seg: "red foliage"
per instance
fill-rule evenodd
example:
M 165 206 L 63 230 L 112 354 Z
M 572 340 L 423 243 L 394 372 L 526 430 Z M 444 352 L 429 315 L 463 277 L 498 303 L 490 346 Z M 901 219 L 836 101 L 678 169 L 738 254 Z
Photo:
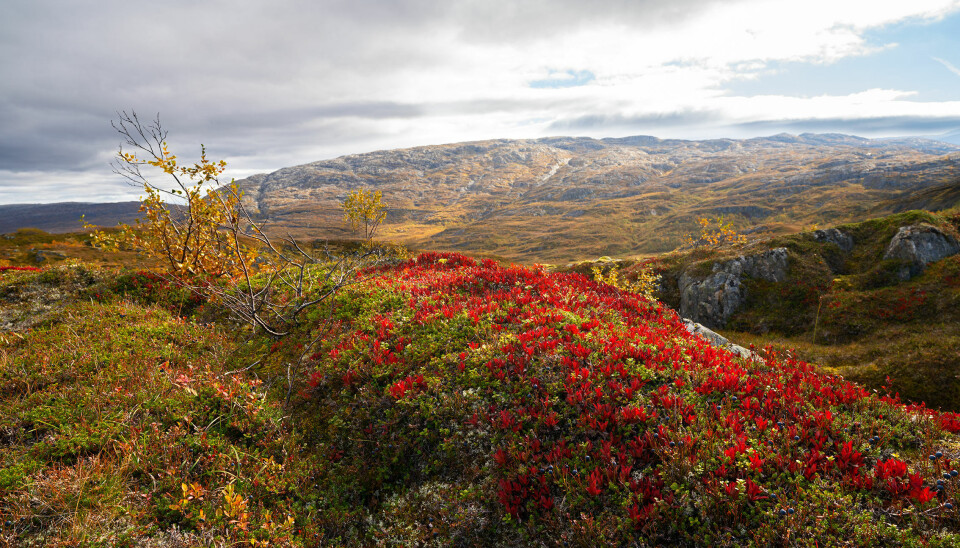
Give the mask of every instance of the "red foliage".
M 460 423 L 493 439 L 491 458 L 498 499 L 507 513 L 515 517 L 556 510 L 553 503 L 570 495 L 569 486 L 593 506 L 621 493 L 621 509 L 638 529 L 658 515 L 660 504 L 672 504 L 673 494 L 661 477 L 665 462 L 708 463 L 697 481 L 716 495 L 739 496 L 740 484 L 749 502 L 764 505 L 775 499 L 760 486 L 782 471 L 800 475 L 811 483 L 821 478 L 853 491 L 881 490 L 891 497 L 926 502 L 936 495 L 900 459 L 876 460 L 866 432 L 853 433 L 850 418 L 855 411 L 895 408 L 933 418 L 946 430 L 960 433 L 960 416 L 900 404 L 895 398 L 877 397 L 861 387 L 792 358 L 767 351 L 762 361 L 751 363 L 688 333 L 677 315 L 661 305 L 574 274 L 554 274 L 451 254 L 427 253 L 399 265 L 369 270 L 373 286 L 404 296 L 404 319 L 383 315 L 337 341 L 328 356 L 343 367 L 343 384 L 349 387 L 365 371 L 375 369 L 386 391 L 395 401 L 429 389 L 418 363 L 408 362 L 404 349 L 413 344 L 402 323 L 423 329 L 455 323 L 469 334 L 441 350 L 444 381 L 461 379 L 467 366 L 479 386 L 499 395 Z

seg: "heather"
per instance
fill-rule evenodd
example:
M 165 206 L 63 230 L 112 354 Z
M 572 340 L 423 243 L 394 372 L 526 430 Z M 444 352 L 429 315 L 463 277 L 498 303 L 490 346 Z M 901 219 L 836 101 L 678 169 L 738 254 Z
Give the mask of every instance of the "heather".
M 748 277 L 744 279 L 744 301 L 723 326 L 713 325 L 735 342 L 763 347 L 770 344 L 783 351 L 791 349 L 800 359 L 826 367 L 848 379 L 879 390 L 886 386 L 906 400 L 952 411 L 960 410 L 957 349 L 960 339 L 960 254 L 929 263 L 924 270 L 904 281 L 898 274 L 904 263 L 884 255 L 899 227 L 921 224 L 934 226 L 955 238 L 959 236 L 960 216 L 955 209 L 941 212 L 911 211 L 835 227 L 850 238 L 851 248 L 845 251 L 830 241 L 817 240 L 815 232 L 809 231 L 752 243 L 744 247 L 713 250 L 702 249 L 664 255 L 650 261 L 665 277 L 658 297 L 671 306 L 680 309 L 677 280 L 683 272 L 708 274 L 713 266 L 740 254 L 750 255 L 774 248 L 786 249 L 788 266 L 784 280 L 777 282 Z
M 954 545 L 957 541 L 957 466 L 960 417 L 910 404 L 845 381 L 784 353 L 758 350 L 756 359 L 742 359 L 688 334 L 676 314 L 661 304 L 572 273 L 552 273 L 451 254 L 430 253 L 365 270 L 284 338 L 256 334 L 153 273 L 108 274 L 67 267 L 36 272 L 0 272 L 4 307 L 17 308 L 17 298 L 50 288 L 67 295 L 23 329 L 2 335 L 0 410 L 3 415 L 0 503 L 6 542 L 27 545 L 398 545 L 691 546 Z

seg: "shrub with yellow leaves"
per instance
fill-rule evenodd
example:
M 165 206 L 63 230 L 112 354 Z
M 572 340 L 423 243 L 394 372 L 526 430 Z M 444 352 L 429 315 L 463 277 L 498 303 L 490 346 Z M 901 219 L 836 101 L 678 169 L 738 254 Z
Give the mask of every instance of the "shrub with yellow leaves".
M 637 294 L 651 300 L 656 300 L 656 294 L 660 286 L 661 276 L 650 266 L 643 265 L 635 271 L 636 279 L 632 281 L 628 280 L 620 271 L 618 267 L 612 266 L 605 270 L 599 266 L 592 266 L 592 272 L 594 281 L 608 285 L 621 290 Z
M 124 248 L 139 250 L 161 261 L 167 272 L 176 278 L 199 276 L 216 278 L 239 276 L 255 264 L 256 250 L 242 242 L 238 231 L 228 229 L 239 225 L 243 216 L 241 193 L 233 183 L 222 185 L 218 179 L 226 167 L 226 161 L 210 161 L 202 144 L 200 161 L 191 165 L 180 165 L 177 156 L 169 150 L 165 132 L 157 120 L 145 126 L 134 113 L 123 112 L 114 126 L 134 152 L 125 151 L 122 145 L 113 164 L 114 171 L 145 190 L 146 196 L 141 199 L 140 211 L 144 216 L 133 225 L 121 225 L 118 232 L 109 234 L 101 230 L 94 231 L 94 244 L 109 250 Z M 165 191 L 142 172 L 143 167 L 156 168 L 174 183 L 174 188 Z M 85 222 L 85 228 L 94 228 Z
M 114 171 L 146 191 L 139 210 L 145 215 L 133 226 L 121 224 L 119 232 L 109 234 L 99 229 L 94 232 L 94 244 L 109 249 L 130 248 L 139 250 L 161 261 L 170 280 L 225 307 L 237 319 L 277 337 L 288 334 L 301 319 L 306 310 L 325 302 L 341 288 L 357 281 L 356 272 L 385 258 L 385 250 L 369 244 L 359 251 L 338 253 L 325 246 L 320 250 L 302 246 L 291 237 L 284 238 L 282 244 L 275 244 L 245 208 L 240 190 L 233 182 L 222 184 L 219 179 L 226 167 L 226 162 L 209 160 L 202 144 L 200 160 L 192 165 L 182 165 L 168 147 L 167 134 L 157 118 L 149 123 L 141 122 L 136 113 L 123 111 L 113 126 L 124 139 L 128 150 L 121 146 L 113 165 Z M 384 217 L 380 192 L 358 191 L 345 206 L 346 215 L 361 227 L 368 242 Z M 170 191 L 148 177 L 143 170 L 151 168 L 161 174 L 163 181 L 173 182 Z
M 355 231 L 362 234 L 365 240 L 371 240 L 384 219 L 386 215 L 385 208 L 382 202 L 382 191 L 370 191 L 366 189 L 359 190 L 349 193 L 343 204 L 345 222 Z
M 716 218 L 706 217 L 699 217 L 696 222 L 700 227 L 700 233 L 696 236 L 690 236 L 684 240 L 683 245 L 691 248 L 710 247 L 718 248 L 727 245 L 741 245 L 746 243 L 746 237 L 733 227 L 732 222 L 725 222 L 723 215 Z

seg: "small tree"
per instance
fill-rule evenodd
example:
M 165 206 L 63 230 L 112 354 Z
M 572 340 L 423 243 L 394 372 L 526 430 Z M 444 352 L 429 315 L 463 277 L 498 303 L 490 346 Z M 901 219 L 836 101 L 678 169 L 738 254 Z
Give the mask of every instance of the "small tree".
M 109 248 L 130 247 L 142 250 L 162 261 L 171 280 L 224 305 L 238 319 L 275 336 L 284 336 L 298 323 L 303 312 L 326 301 L 347 284 L 356 282 L 358 270 L 384 257 L 381 248 L 369 246 L 356 253 L 336 253 L 326 246 L 316 252 L 305 251 L 290 235 L 276 244 L 245 208 L 240 191 L 234 183 L 221 184 L 219 178 L 226 166 L 225 161 L 209 161 L 201 145 L 201 160 L 191 166 L 182 166 L 168 148 L 165 132 L 158 119 L 144 125 L 135 113 L 122 112 L 114 126 L 134 152 L 125 151 L 122 145 L 113 166 L 115 171 L 145 190 L 147 196 L 141 199 L 141 209 L 146 218 L 135 226 L 121 225 L 118 234 L 95 233 L 95 243 Z M 174 187 L 167 191 L 143 172 L 144 167 L 157 168 Z M 372 220 L 383 219 L 375 213 L 383 208 L 377 195 Z
M 163 263 L 168 273 L 177 278 L 200 276 L 210 278 L 231 277 L 242 273 L 245 265 L 252 263 L 257 253 L 221 228 L 238 222 L 241 211 L 241 194 L 231 180 L 229 188 L 223 189 L 218 179 L 226 167 L 226 161 L 215 162 L 207 159 L 205 148 L 201 145 L 201 160 L 191 166 L 180 166 L 176 155 L 170 152 L 159 117 L 149 124 L 142 124 L 135 112 L 128 114 L 124 111 L 113 125 L 133 152 L 125 151 L 122 144 L 112 165 L 114 171 L 143 189 L 147 196 L 141 198 L 140 212 L 144 214 L 144 222 L 137 218 L 135 226 L 121 225 L 120 234 L 109 235 L 101 231 L 94 232 L 94 241 L 98 246 L 115 249 L 124 246 L 142 250 Z M 145 167 L 153 167 L 166 174 L 174 187 L 168 190 L 154 184 L 141 170 Z
M 372 192 L 365 189 L 360 189 L 348 194 L 342 206 L 344 211 L 344 221 L 356 232 L 362 233 L 365 240 L 371 240 L 387 214 L 382 203 L 382 194 L 380 190 Z

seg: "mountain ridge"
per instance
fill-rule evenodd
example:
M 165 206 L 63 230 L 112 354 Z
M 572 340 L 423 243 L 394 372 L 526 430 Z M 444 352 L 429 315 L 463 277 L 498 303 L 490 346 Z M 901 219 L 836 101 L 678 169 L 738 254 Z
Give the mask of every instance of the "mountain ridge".
M 520 261 L 564 261 L 590 255 L 658 253 L 672 249 L 694 228 L 696 216 L 727 215 L 743 228 L 764 224 L 770 233 L 785 233 L 803 224 L 853 222 L 884 201 L 903 199 L 920 190 L 960 181 L 960 146 L 923 139 L 868 139 L 848 135 L 806 133 L 737 140 L 717 139 L 697 141 L 639 136 L 618 138 L 558 137 L 518 140 L 500 139 L 367 152 L 293 166 L 239 181 L 253 211 L 269 224 L 298 236 L 341 237 L 350 235 L 340 227 L 339 203 L 349 192 L 364 187 L 382 191 L 390 211 L 381 236 L 417 247 L 494 255 Z
M 868 139 L 844 134 L 783 134 L 747 139 L 669 140 L 645 135 L 601 139 L 561 136 L 519 140 L 497 139 L 368 152 L 292 166 L 238 180 L 254 216 L 272 232 L 304 238 L 349 238 L 353 236 L 343 225 L 341 203 L 348 193 L 362 187 L 382 191 L 389 212 L 379 237 L 416 248 L 444 250 L 498 257 L 525 263 L 542 262 L 562 263 L 602 255 L 647 255 L 670 251 L 697 230 L 696 218 L 722 215 L 737 228 L 759 236 L 785 234 L 814 225 L 840 224 L 911 209 L 944 209 L 960 202 L 960 146 L 921 138 Z M 28 226 L 55 232 L 78 230 L 81 213 L 92 223 L 107 226 L 135 219 L 137 202 L 111 204 L 21 204 L 0 206 L 0 233 Z

